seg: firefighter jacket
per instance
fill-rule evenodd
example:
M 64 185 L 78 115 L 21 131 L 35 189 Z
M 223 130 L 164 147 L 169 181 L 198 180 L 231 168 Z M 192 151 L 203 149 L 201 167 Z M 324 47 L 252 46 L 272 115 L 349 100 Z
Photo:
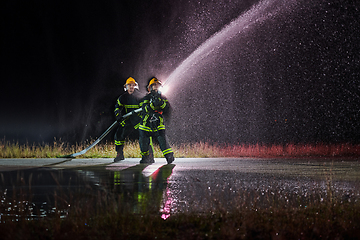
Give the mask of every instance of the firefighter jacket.
M 141 97 L 140 93 L 136 90 L 133 94 L 128 94 L 130 93 L 126 92 L 119 97 L 116 102 L 114 112 L 116 119 L 120 119 L 120 117 L 130 112 L 139 108 L 139 104 Z M 139 127 L 140 119 L 141 121 L 140 114 L 136 113 L 125 119 L 121 122 L 120 123 L 121 126 L 125 126 L 126 123 L 129 122 L 137 129 Z
M 171 109 L 170 105 L 166 97 L 158 93 L 152 92 L 143 98 L 140 102 L 140 106 L 142 109 L 141 116 L 142 116 L 139 128 L 141 130 L 149 132 L 155 132 L 161 130 L 165 130 L 164 119 L 164 115 L 169 114 Z

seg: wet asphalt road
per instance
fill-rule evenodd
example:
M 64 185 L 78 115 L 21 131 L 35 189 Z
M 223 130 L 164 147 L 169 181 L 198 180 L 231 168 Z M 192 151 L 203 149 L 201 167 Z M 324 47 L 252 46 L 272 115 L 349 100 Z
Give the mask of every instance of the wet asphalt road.
M 341 158 L 333 159 L 327 158 L 323 159 L 319 158 L 293 159 L 280 158 L 276 159 L 252 158 L 177 158 L 174 163 L 173 175 L 180 173 L 183 175 L 189 174 L 190 177 L 202 177 L 200 176 L 190 176 L 193 170 L 200 171 L 205 173 L 208 171 L 224 171 L 230 174 L 234 172 L 243 173 L 261 174 L 269 176 L 294 178 L 303 177 L 326 178 L 330 171 L 332 176 L 337 179 L 348 181 L 353 181 L 360 180 L 360 159 Z M 63 159 L 59 158 L 51 159 L 0 159 L 0 172 L 6 171 L 44 167 L 56 169 L 65 169 L 95 167 L 107 166 L 113 168 L 127 168 L 139 164 L 140 159 L 136 158 L 126 159 L 118 163 L 113 163 L 111 159 L 106 158 L 94 159 Z M 151 168 L 159 167 L 166 164 L 165 158 L 157 158 Z
M 175 212 L 207 212 L 221 208 L 229 211 L 241 205 L 252 207 L 266 207 L 274 203 L 286 206 L 308 205 L 324 201 L 330 197 L 343 201 L 360 201 L 360 163 L 358 159 L 269 159 L 247 158 L 177 158 L 173 164 L 167 164 L 164 158 L 155 159 L 155 164 L 139 164 L 139 159 L 134 158 L 115 163 L 110 159 L 0 159 L 1 191 L 9 196 L 11 191 L 18 191 L 25 192 L 30 189 L 35 196 L 34 201 L 38 204 L 50 206 L 52 201 L 48 194 L 58 191 L 65 193 L 72 193 L 85 187 L 95 192 L 99 190 L 118 194 L 122 196 L 121 200 L 136 213 L 145 205 L 158 208 L 161 213 L 166 217 Z

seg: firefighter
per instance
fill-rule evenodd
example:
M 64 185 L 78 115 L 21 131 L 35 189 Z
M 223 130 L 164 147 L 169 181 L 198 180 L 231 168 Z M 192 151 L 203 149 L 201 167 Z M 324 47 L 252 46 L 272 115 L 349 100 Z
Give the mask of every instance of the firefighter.
M 117 154 L 116 159 L 115 157 L 114 162 L 118 162 L 124 160 L 123 147 L 124 149 L 125 140 L 134 130 L 139 128 L 141 118 L 139 113 L 135 113 L 129 117 L 123 120 L 122 116 L 135 110 L 139 108 L 139 103 L 142 97 L 138 89 L 138 85 L 134 78 L 129 77 L 124 85 L 125 93 L 120 96 L 117 100 L 115 106 L 115 111 L 114 111 L 116 119 L 119 123 L 119 126 L 115 134 L 114 138 L 115 142 L 115 146 Z
M 170 114 L 171 107 L 168 101 L 165 96 L 161 95 L 159 90 L 161 83 L 157 78 L 153 77 L 149 79 L 146 89 L 147 89 L 148 93 L 140 102 L 140 107 L 142 107 L 141 119 L 139 129 L 139 141 L 142 158 L 140 163 L 151 163 L 155 162 L 151 156 L 149 149 L 150 138 L 155 138 L 159 144 L 161 150 L 163 154 L 166 159 L 168 164 L 172 163 L 174 160 L 174 155 L 172 150 L 166 138 L 165 131 L 164 119 L 164 115 Z

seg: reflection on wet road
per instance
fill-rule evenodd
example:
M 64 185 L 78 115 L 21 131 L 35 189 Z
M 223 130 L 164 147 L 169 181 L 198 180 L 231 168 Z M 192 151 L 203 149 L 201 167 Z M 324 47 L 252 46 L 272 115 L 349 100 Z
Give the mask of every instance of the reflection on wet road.
M 117 169 L 117 167 L 106 167 L 106 170 L 110 172 L 113 177 L 112 185 L 113 189 L 113 192 L 120 194 L 121 202 L 127 205 L 131 209 L 133 213 L 139 213 L 147 211 L 158 211 L 168 184 L 168 180 L 172 173 L 172 169 L 176 166 L 172 164 L 162 165 L 154 164 L 150 165 L 144 164 L 140 164 L 124 169 Z M 164 216 L 170 214 L 169 212 L 163 211 Z
M 356 160 L 324 160 L 308 159 L 304 160 L 266 159 L 177 159 L 174 165 L 158 159 L 155 164 L 139 164 L 137 159 L 115 163 L 65 168 L 60 165 L 38 168 L 0 172 L 1 215 L 14 216 L 20 212 L 26 212 L 29 218 L 34 218 L 46 216 L 56 213 L 64 217 L 71 209 L 71 199 L 75 198 L 82 199 L 85 203 L 89 198 L 103 194 L 111 194 L 120 205 L 134 213 L 149 212 L 160 212 L 161 217 L 165 219 L 172 214 L 179 212 L 194 212 L 203 213 L 221 209 L 226 211 L 230 211 L 242 206 L 257 208 L 276 204 L 283 206 L 300 206 L 304 207 L 324 201 L 359 201 L 360 195 L 360 163 Z

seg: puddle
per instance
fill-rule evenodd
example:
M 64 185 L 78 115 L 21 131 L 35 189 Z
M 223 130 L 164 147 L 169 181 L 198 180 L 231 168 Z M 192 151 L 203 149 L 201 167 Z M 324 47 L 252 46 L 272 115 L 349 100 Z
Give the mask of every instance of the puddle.
M 175 165 L 151 165 L 139 164 L 128 168 L 114 167 L 90 167 L 76 170 L 72 169 L 55 170 L 48 168 L 31 169 L 25 170 L 4 172 L 0 173 L 1 181 L 0 189 L 1 191 L 1 216 L 12 217 L 16 220 L 20 216 L 30 219 L 34 219 L 56 215 L 62 218 L 66 216 L 71 209 L 71 202 L 73 199 L 82 200 L 87 203 L 89 199 L 97 199 L 99 195 L 113 196 L 124 207 L 134 213 L 139 213 L 143 210 L 156 209 L 159 211 L 164 192 L 168 184 L 168 180 Z
M 261 208 L 287 207 L 292 208 L 304 208 L 324 203 L 358 202 L 360 198 L 360 185 L 358 177 L 354 173 L 347 181 L 342 177 L 335 177 L 340 174 L 337 168 L 332 171 L 315 171 L 311 174 L 307 171 L 299 170 L 299 166 L 290 163 L 276 171 L 272 170 L 265 172 L 261 167 L 256 170 L 257 162 L 247 161 L 248 168 L 243 167 L 237 170 L 225 169 L 216 170 L 205 168 L 194 168 L 194 164 L 180 163 L 179 167 L 174 164 L 136 164 L 129 166 L 116 165 L 85 167 L 74 169 L 63 169 L 41 168 L 2 172 L 0 174 L 0 185 L 1 211 L 0 220 L 11 217 L 15 222 L 18 218 L 35 219 L 54 216 L 64 218 L 77 207 L 92 207 L 97 208 L 99 202 L 107 204 L 111 202 L 118 208 L 136 214 L 147 212 L 158 214 L 164 219 L 175 213 L 183 212 L 207 213 L 220 210 L 225 211 L 232 211 L 242 207 L 254 209 Z M 273 166 L 269 164 L 269 169 L 274 169 L 277 163 Z M 74 201 L 79 205 L 74 207 Z

